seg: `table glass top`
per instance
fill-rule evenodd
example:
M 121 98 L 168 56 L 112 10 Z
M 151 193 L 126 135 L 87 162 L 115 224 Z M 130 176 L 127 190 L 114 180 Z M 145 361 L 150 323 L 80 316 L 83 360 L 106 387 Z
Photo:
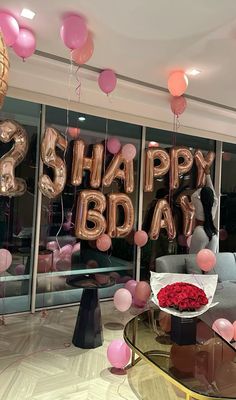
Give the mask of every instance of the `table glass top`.
M 139 355 L 167 374 L 171 381 L 176 381 L 183 386 L 191 391 L 209 398 L 229 399 L 236 398 L 236 353 L 235 349 L 221 338 L 207 325 L 199 319 L 197 321 L 197 336 L 195 345 L 178 345 L 172 342 L 170 338 L 171 320 L 169 315 L 157 309 L 150 309 L 132 319 L 126 326 L 124 332 L 124 336 L 127 342 Z

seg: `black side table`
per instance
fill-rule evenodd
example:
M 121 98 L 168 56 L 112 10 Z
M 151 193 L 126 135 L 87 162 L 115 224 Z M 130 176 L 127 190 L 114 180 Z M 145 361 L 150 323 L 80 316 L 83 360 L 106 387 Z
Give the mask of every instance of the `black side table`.
M 82 275 L 78 275 L 67 278 L 67 284 L 74 287 L 79 288 L 83 288 L 83 291 L 78 314 L 73 336 L 72 343 L 77 347 L 87 349 L 95 348 L 101 346 L 103 343 L 103 334 L 101 314 L 100 304 L 98 294 L 98 289 L 113 286 L 115 283 L 115 279 L 109 276 L 109 281 L 105 284 L 99 284 L 95 279 L 93 275 L 86 276 Z

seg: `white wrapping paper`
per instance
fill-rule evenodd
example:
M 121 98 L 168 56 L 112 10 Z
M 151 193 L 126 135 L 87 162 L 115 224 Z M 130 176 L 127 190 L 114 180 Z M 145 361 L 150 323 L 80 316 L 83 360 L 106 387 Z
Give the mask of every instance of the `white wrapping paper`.
M 194 275 L 190 274 L 168 273 L 159 273 L 151 272 L 151 278 L 150 283 L 152 291 L 152 301 L 162 310 L 170 314 L 183 318 L 191 318 L 199 316 L 218 303 L 212 303 L 217 284 L 218 275 L 204 275 L 198 274 Z M 179 311 L 172 308 L 164 308 L 159 306 L 159 302 L 157 298 L 157 295 L 160 290 L 161 289 L 170 284 L 176 283 L 181 282 L 188 283 L 192 284 L 202 289 L 205 293 L 208 300 L 208 304 L 200 308 L 196 311 L 192 312 L 186 311 Z

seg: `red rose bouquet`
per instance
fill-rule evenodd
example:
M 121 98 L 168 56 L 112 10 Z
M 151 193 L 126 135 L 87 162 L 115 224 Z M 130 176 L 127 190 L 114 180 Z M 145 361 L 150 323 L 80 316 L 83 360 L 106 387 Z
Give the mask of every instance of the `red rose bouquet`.
M 164 308 L 168 307 L 173 308 L 179 311 L 195 311 L 204 306 L 208 304 L 208 300 L 204 291 L 200 288 L 190 283 L 182 282 L 177 282 L 168 285 L 162 288 L 157 294 L 157 298 L 159 302 L 160 307 L 164 307 Z

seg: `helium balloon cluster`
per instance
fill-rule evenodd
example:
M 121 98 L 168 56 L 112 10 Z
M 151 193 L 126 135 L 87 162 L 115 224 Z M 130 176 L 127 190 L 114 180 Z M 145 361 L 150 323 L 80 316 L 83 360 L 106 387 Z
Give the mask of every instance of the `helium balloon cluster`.
M 151 292 L 150 286 L 147 282 L 143 281 L 138 282 L 134 280 L 130 279 L 130 280 L 126 282 L 125 287 L 117 290 L 114 296 L 114 304 L 117 310 L 123 312 L 128 311 L 132 304 L 135 306 L 142 308 L 146 305 L 148 299 L 149 299 Z
M 66 47 L 71 50 L 71 56 L 74 63 L 80 66 L 86 63 L 90 60 L 93 55 L 94 49 L 93 35 L 88 29 L 85 19 L 79 15 L 69 15 L 63 19 L 60 31 L 60 35 L 62 40 Z M 116 87 L 117 79 L 116 75 L 114 71 L 110 69 L 106 69 L 101 71 L 98 77 L 98 84 L 101 90 L 107 95 L 113 91 Z
M 6 12 L 0 12 L 0 29 L 3 35 L 4 40 L 6 45 L 13 48 L 14 52 L 20 57 L 24 60 L 29 57 L 35 52 L 36 46 L 36 41 L 34 33 L 30 29 L 20 27 L 16 19 L 10 14 Z
M 168 81 L 168 89 L 172 96 L 170 102 L 171 109 L 174 115 L 178 116 L 184 113 L 185 110 L 187 106 L 187 104 L 186 100 L 183 95 L 185 92 L 188 86 L 188 79 L 186 75 L 183 71 L 175 71 L 170 74 Z

